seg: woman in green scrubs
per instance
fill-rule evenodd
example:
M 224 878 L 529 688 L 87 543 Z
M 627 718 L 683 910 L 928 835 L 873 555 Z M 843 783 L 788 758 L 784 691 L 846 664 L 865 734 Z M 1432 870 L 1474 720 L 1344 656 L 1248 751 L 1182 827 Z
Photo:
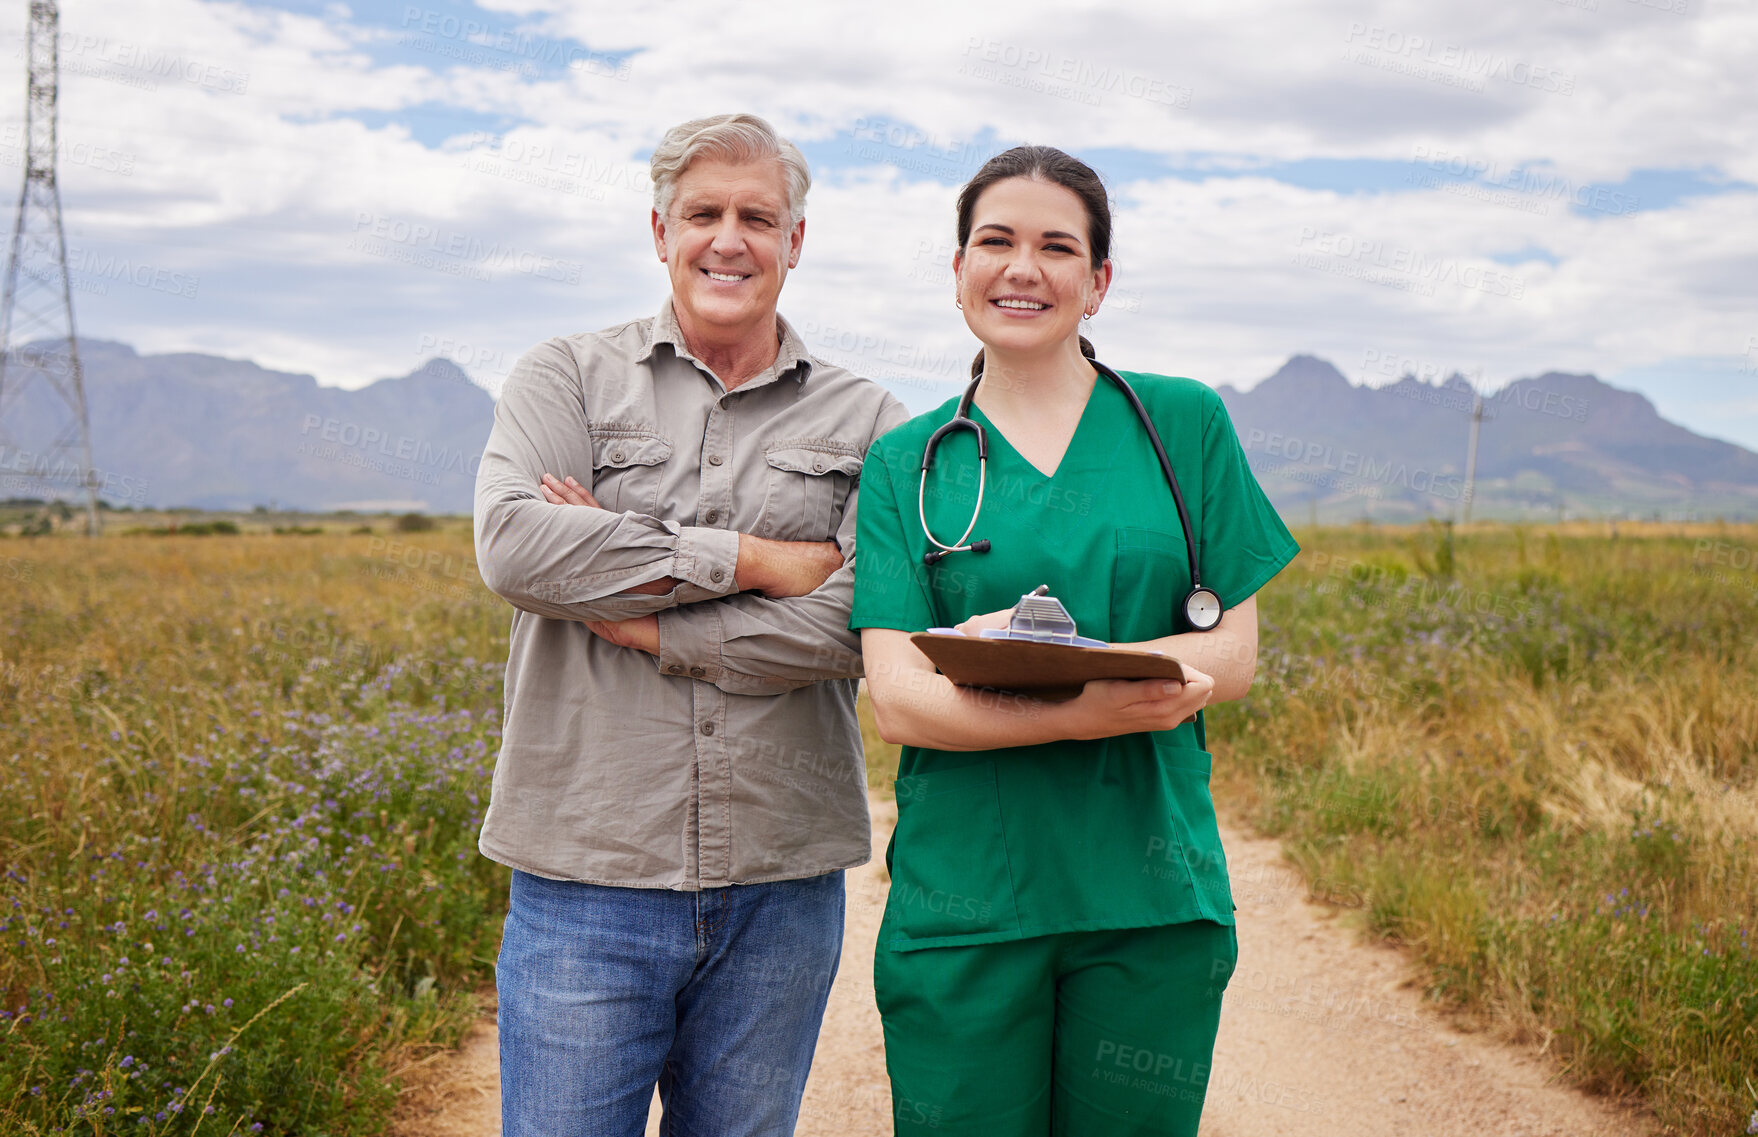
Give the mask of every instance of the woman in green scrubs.
M 1124 372 L 1164 438 L 1198 539 L 1202 580 L 1227 609 L 1219 627 L 1199 634 L 1182 625 L 1182 601 L 1191 588 L 1182 526 L 1147 434 L 1124 397 L 1082 354 L 1081 319 L 1096 312 L 1111 281 L 1109 208 L 1102 184 L 1087 166 L 1050 147 L 1020 147 L 991 159 L 959 196 L 956 301 L 984 349 L 972 417 L 988 429 L 988 473 L 972 541 L 988 540 L 989 552 L 955 552 L 931 565 L 917 502 L 924 444 L 952 416 L 957 399 L 892 431 L 871 448 L 861 474 L 853 628 L 861 629 L 869 690 L 881 736 L 903 745 L 896 787 L 899 817 L 888 859 L 892 883 L 874 968 L 898 1132 L 976 1135 L 1196 1134 L 1223 992 L 1236 961 L 1233 908 L 1211 797 L 1201 707 L 1248 691 L 1258 642 L 1254 595 L 1298 550 L 1254 479 L 1219 396 L 1193 380 Z M 1084 636 L 1167 652 L 1185 663 L 1187 681 L 1094 681 L 1075 699 L 1057 704 L 951 685 L 907 637 L 932 626 L 1002 627 L 1018 597 L 1041 584 L 1065 604 Z M 920 511 L 942 540 L 964 532 L 977 501 L 978 458 L 974 434 L 958 430 L 940 443 Z

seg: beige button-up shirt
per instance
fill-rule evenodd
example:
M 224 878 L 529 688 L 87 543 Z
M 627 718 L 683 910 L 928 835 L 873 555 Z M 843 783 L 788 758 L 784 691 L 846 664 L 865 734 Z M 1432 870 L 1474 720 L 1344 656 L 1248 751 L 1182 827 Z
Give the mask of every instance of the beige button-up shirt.
M 486 857 L 540 876 L 613 885 L 693 889 L 813 876 L 860 864 L 871 856 L 862 743 L 853 707 L 861 662 L 857 635 L 850 630 L 858 475 L 869 444 L 908 416 L 884 388 L 814 359 L 784 320 L 776 364 L 732 391 L 688 352 L 668 300 L 657 317 L 546 341 L 523 356 L 504 386 L 476 482 L 475 529 L 478 566 L 488 587 L 513 605 L 502 742 L 479 846 Z M 846 563 L 810 595 L 780 600 L 734 590 L 739 532 L 780 540 L 837 541 Z M 624 619 L 658 613 L 660 655 L 615 646 L 589 632 L 581 621 Z M 544 471 L 586 484 L 604 509 L 547 504 L 538 489 Z M 680 582 L 667 596 L 624 595 L 625 589 L 668 576 Z

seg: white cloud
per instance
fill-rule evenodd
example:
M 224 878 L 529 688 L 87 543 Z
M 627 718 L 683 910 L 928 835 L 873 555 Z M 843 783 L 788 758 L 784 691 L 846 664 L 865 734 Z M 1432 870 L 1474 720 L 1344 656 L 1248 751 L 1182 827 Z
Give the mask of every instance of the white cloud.
M 71 241 L 201 279 L 194 299 L 118 282 L 79 297 L 81 330 L 155 350 L 213 350 L 351 385 L 413 369 L 424 353 L 453 355 L 490 383 L 534 340 L 651 312 L 666 287 L 647 238 L 644 156 L 667 125 L 721 109 L 753 108 L 807 144 L 845 138 L 861 123 L 872 141 L 821 174 L 811 197 L 806 255 L 782 306 L 829 353 L 888 375 L 955 378 L 971 345 L 944 279 L 954 188 L 906 177 L 896 166 L 970 167 L 995 139 L 1033 138 L 1079 151 L 1138 151 L 1268 172 L 1301 159 L 1377 160 L 1361 177 L 1425 176 L 1417 148 L 1509 172 L 1542 162 L 1571 188 L 1614 184 L 1638 169 L 1710 169 L 1758 183 L 1758 97 L 1746 77 L 1758 10 L 1671 0 L 1535 0 L 1519 7 L 1392 0 L 1335 7 L 1254 2 L 1169 9 L 896 2 L 856 18 L 834 5 L 484 3 L 486 31 L 423 30 L 424 17 L 307 16 L 234 2 L 93 0 L 61 16 L 70 37 L 101 27 L 101 41 L 64 54 L 62 137 L 88 157 L 60 171 Z M 1542 214 L 1486 200 L 1498 191 L 1438 179 L 1428 191 L 1340 194 L 1262 176 L 1143 180 L 1120 158 L 1117 292 L 1093 328 L 1108 357 L 1125 365 L 1249 385 L 1295 352 L 1317 352 L 1353 374 L 1369 350 L 1479 370 L 1491 384 L 1553 368 L 1616 373 L 1689 356 L 1738 357 L 1758 327 L 1758 216 L 1752 191 L 1689 198 L 1665 210 L 1573 212 L 1567 199 L 1524 199 Z M 556 43 L 613 54 L 571 68 L 545 55 Z M 22 43 L 22 6 L 0 10 L 0 46 Z M 126 174 L 89 159 L 94 148 L 133 157 Z M 22 102 L 0 103 L 0 126 L 22 120 Z M 193 65 L 161 73 L 143 65 L 169 56 Z M 1497 261 L 1534 248 L 1558 260 Z

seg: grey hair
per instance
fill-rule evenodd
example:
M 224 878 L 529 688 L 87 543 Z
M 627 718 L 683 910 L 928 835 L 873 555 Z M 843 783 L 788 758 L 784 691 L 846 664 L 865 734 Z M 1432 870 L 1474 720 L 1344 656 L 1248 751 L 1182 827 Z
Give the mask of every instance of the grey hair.
M 669 129 L 650 159 L 650 173 L 654 194 L 654 209 L 663 217 L 669 208 L 679 176 L 698 158 L 707 157 L 738 163 L 775 159 L 781 163 L 787 184 L 790 224 L 796 224 L 804 217 L 805 199 L 811 183 L 807 161 L 796 145 L 778 135 L 767 121 L 753 114 L 739 113 L 718 115 L 689 121 Z

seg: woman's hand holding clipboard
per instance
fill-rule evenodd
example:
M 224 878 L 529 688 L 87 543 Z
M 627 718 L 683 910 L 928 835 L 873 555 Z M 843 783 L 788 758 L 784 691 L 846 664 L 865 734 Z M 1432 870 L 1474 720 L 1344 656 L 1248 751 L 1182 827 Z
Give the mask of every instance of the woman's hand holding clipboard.
M 1185 671 L 1177 659 L 1159 653 L 1119 648 L 1077 634 L 1074 622 L 1060 602 L 1046 594 L 1048 586 L 1042 586 L 1016 604 L 1006 628 L 973 628 L 975 635 L 956 629 L 937 628 L 912 635 L 910 640 L 956 685 L 1008 691 L 1050 701 L 1063 701 L 1077 697 L 1089 681 L 1164 679 L 1184 683 Z

